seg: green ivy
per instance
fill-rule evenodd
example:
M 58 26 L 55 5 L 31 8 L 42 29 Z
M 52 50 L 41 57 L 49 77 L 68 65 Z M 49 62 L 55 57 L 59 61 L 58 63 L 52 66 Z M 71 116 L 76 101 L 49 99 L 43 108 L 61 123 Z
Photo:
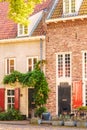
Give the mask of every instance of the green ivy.
M 5 84 L 9 84 L 13 83 L 18 82 L 22 84 L 22 86 L 27 87 L 32 87 L 30 86 L 34 87 L 35 91 L 34 95 L 34 99 L 36 107 L 42 107 L 42 105 L 46 104 L 46 102 L 48 98 L 48 94 L 49 90 L 47 81 L 43 71 L 40 69 L 41 65 L 43 65 L 45 61 L 39 61 L 36 65 L 34 70 L 30 72 L 25 73 L 21 73 L 17 71 L 14 71 L 10 74 L 5 76 L 3 80 L 4 85 Z

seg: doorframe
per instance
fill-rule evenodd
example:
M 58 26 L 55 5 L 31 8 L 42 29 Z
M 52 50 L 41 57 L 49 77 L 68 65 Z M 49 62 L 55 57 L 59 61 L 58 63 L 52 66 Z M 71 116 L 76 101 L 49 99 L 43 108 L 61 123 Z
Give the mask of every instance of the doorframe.
M 58 87 L 61 82 L 67 82 L 71 87 L 71 109 L 72 111 L 72 68 L 71 70 L 71 76 L 68 78 L 64 77 L 60 78 L 58 78 L 58 54 L 62 54 L 65 53 L 63 54 L 68 53 L 66 52 L 58 52 L 60 53 L 55 53 L 56 57 L 55 55 L 56 59 L 56 62 L 55 60 L 56 64 L 56 87 L 55 85 L 56 89 L 56 115 L 58 115 Z M 73 54 L 71 53 L 73 52 L 68 52 L 69 54 Z M 72 67 L 72 63 L 69 65 L 71 65 L 71 69 Z M 71 56 L 71 62 L 72 60 L 72 55 Z
M 28 119 L 29 117 L 29 89 L 34 89 L 34 87 L 29 87 L 28 90 Z M 33 109 L 33 108 L 32 107 L 32 109 Z

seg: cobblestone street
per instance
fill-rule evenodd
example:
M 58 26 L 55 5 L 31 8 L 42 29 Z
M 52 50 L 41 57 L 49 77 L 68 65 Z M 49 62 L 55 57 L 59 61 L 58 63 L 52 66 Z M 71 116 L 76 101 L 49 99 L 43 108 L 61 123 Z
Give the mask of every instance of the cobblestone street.
M 28 123 L 30 122 L 12 122 L 14 123 L 10 122 L 12 123 L 6 122 L 8 123 L 4 122 L 6 123 L 0 122 L 0 130 L 86 130 L 87 128 L 86 129 L 84 128 L 68 127 L 63 127 L 65 126 L 58 127 L 54 127 L 51 125 L 32 125 Z

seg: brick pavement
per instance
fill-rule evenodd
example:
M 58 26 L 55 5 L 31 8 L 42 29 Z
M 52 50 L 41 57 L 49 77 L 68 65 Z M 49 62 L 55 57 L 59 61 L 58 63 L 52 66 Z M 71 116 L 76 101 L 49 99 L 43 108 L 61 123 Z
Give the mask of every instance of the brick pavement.
M 65 126 L 57 127 L 59 126 L 54 127 L 51 125 L 41 125 L 43 124 L 39 125 L 33 125 L 29 124 L 29 121 L 6 121 L 8 122 L 4 121 L 0 121 L 0 130 L 87 130 L 87 128 L 83 128 L 69 127 L 63 127 Z

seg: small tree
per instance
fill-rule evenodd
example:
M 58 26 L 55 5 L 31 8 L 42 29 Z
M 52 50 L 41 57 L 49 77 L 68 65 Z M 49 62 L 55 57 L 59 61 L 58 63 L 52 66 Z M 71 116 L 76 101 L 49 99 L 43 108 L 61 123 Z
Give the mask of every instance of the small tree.
M 34 10 L 36 4 L 40 3 L 45 0 L 0 0 L 0 2 L 4 2 L 2 1 L 10 3 L 9 4 L 9 15 L 10 19 L 11 19 L 17 23 L 26 24 L 28 24 L 29 21 L 28 20 L 29 15 L 31 15 Z

